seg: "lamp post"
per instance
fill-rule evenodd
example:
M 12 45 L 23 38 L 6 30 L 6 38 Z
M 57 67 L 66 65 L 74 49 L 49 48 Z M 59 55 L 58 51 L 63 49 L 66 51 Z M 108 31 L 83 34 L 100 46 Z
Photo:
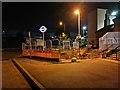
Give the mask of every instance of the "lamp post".
M 64 32 L 62 34 L 63 39 L 66 35 L 65 32 L 65 22 L 64 24 L 61 20 L 59 23 L 59 25 L 64 27 Z
M 83 37 L 85 37 L 85 35 L 84 35 L 86 32 L 87 27 L 85 26 L 83 26 L 82 30 L 83 28 Z
M 78 36 L 77 34 L 76 39 L 80 40 L 81 38 L 80 31 L 80 11 L 78 10 L 76 10 L 75 13 L 78 17 Z M 80 55 L 80 41 L 79 42 L 79 57 Z
M 32 33 L 28 32 L 29 39 L 29 43 L 30 51 L 30 59 L 32 57 L 31 54 L 32 47 L 31 40 L 31 34 Z
M 76 39 L 80 39 L 81 38 L 80 31 L 80 13 L 78 9 L 77 11 L 76 9 L 75 14 L 78 15 L 78 36 L 77 34 Z
M 65 35 L 65 23 L 63 24 L 62 20 L 61 22 L 60 20 L 59 25 L 64 27 L 64 32 L 63 32 Z

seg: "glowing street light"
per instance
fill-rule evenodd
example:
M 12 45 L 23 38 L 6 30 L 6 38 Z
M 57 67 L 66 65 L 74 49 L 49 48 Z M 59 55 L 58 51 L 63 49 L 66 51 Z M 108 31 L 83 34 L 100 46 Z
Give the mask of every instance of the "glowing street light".
M 117 15 L 118 11 L 114 11 L 110 14 L 113 16 Z
M 62 35 L 63 38 L 67 35 L 63 32 Z
M 75 14 L 80 14 L 79 10 L 77 10 L 76 9 Z
M 83 30 L 86 30 L 88 28 L 85 26 L 83 26 Z
M 80 12 L 81 11 L 77 10 L 74 12 L 77 16 L 78 14 L 78 36 L 77 34 L 76 39 L 80 39 L 81 38 L 80 31 Z
M 61 22 L 60 20 L 59 25 L 62 26 L 63 24 L 62 20 Z
M 81 39 L 80 30 L 80 12 L 81 11 L 77 10 L 74 12 L 77 16 L 78 14 L 78 36 L 77 34 L 76 39 L 80 40 Z M 79 57 L 80 55 L 80 41 L 79 43 Z
M 65 23 L 63 24 L 62 20 L 61 22 L 60 20 L 59 25 L 62 26 L 64 25 L 64 34 L 65 32 Z
M 84 34 L 86 31 L 87 27 L 85 26 L 82 27 L 83 31 L 83 38 L 85 35 Z

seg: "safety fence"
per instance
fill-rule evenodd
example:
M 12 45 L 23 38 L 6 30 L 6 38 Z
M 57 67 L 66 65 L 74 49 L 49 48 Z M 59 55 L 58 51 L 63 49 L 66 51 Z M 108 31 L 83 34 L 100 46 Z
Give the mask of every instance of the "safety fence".
M 36 50 L 23 50 L 22 52 L 22 56 L 32 56 L 44 58 L 48 58 L 55 59 L 59 59 L 59 51 L 55 50 L 57 51 L 50 50 L 48 51 L 46 50 L 42 51 L 38 50 L 40 51 Z

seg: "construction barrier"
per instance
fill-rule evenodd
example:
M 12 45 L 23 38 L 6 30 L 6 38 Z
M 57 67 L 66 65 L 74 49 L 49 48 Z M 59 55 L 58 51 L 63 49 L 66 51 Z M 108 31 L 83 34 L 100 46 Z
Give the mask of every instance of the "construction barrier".
M 59 59 L 59 55 L 60 55 L 59 51 L 43 51 L 29 50 L 23 50 L 22 52 L 22 56 L 32 56 L 45 58 L 58 59 Z

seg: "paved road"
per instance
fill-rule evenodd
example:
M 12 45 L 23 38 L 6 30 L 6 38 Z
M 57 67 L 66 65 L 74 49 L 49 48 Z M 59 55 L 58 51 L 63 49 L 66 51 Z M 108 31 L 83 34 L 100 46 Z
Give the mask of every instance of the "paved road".
M 118 86 L 118 64 L 116 63 L 111 62 L 98 59 L 96 60 L 88 60 L 82 61 L 78 63 L 67 63 L 61 64 L 41 61 L 30 59 L 20 58 L 16 60 L 19 64 L 20 64 L 34 77 L 46 88 L 117 88 Z
M 10 60 L 6 60 L 8 61 L 2 61 L 2 88 L 30 88 L 30 87 L 22 75 L 13 64 Z

